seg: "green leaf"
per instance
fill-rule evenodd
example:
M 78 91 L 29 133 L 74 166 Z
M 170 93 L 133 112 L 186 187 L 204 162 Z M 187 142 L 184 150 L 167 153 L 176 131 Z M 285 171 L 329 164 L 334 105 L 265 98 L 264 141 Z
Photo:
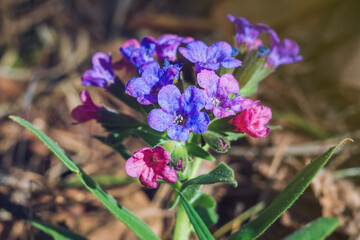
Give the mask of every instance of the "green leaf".
M 109 175 L 100 175 L 92 176 L 92 178 L 95 182 L 104 187 L 112 186 L 125 185 L 137 182 L 137 180 L 138 179 L 127 176 L 125 176 L 117 174 L 113 174 Z M 79 188 L 83 186 L 84 185 L 80 182 L 78 178 L 74 176 L 75 177 L 67 178 L 64 180 L 59 182 L 58 185 L 63 186 L 61 187 Z
M 143 126 L 132 130 L 132 133 L 138 137 L 143 139 L 146 142 L 153 147 L 164 141 L 168 140 L 168 138 L 159 132 L 152 129 L 148 127 Z
M 339 224 L 339 220 L 335 218 L 325 217 L 321 217 L 309 223 L 299 230 L 290 235 L 283 240 L 322 240 L 333 232 Z
M 73 162 L 57 144 L 43 133 L 36 128 L 27 121 L 15 116 L 10 116 L 10 118 L 28 129 L 36 135 L 53 153 L 72 171 L 76 174 L 82 184 L 99 199 L 106 208 L 113 214 L 128 226 L 138 236 L 142 239 L 159 239 L 143 221 L 142 221 L 125 208 L 119 205 L 113 197 L 109 195 L 95 182 Z
M 216 212 L 214 208 L 206 208 L 199 206 L 195 206 L 194 208 L 195 210 L 198 214 L 207 227 L 210 227 L 217 223 L 219 219 L 219 215 Z
M 199 195 L 200 197 L 199 188 L 200 190 L 200 185 L 192 185 L 186 188 L 181 191 L 182 193 L 189 202 L 192 203 Z M 179 200 L 179 196 L 176 191 L 175 194 L 175 196 L 173 201 L 169 204 L 169 209 L 171 209 L 175 207 L 178 204 Z
M 245 133 L 233 132 L 224 132 L 226 136 L 229 141 L 235 141 L 246 136 L 246 134 Z
M 36 220 L 29 220 L 28 222 L 34 227 L 53 237 L 54 240 L 86 240 L 87 238 L 72 232 L 62 227 L 56 226 L 46 223 Z
M 214 161 L 216 160 L 210 153 L 206 151 L 202 148 L 194 144 L 189 143 L 185 145 L 185 146 L 189 154 L 199 158 L 204 159 L 210 161 Z
M 214 238 L 211 234 L 206 225 L 191 205 L 182 194 L 183 193 L 178 192 L 181 202 L 182 203 L 187 214 L 200 240 L 207 240 L 214 239 Z
M 194 178 L 190 179 L 183 184 L 182 189 L 184 189 L 188 186 L 191 185 L 195 185 L 212 184 L 222 182 L 229 183 L 235 186 L 236 187 L 237 186 L 237 182 L 234 178 L 234 173 L 232 169 L 224 163 L 223 162 L 219 164 L 218 163 L 217 167 L 207 174 L 204 174 Z
M 230 124 L 230 120 L 235 116 L 231 116 L 227 117 L 221 118 L 216 118 L 209 123 L 208 128 L 209 131 L 213 131 L 218 133 L 222 133 L 228 131 L 228 132 L 232 132 L 234 131 L 236 127 L 234 125 Z
M 134 118 L 128 115 L 122 113 L 118 113 L 112 110 L 109 110 L 105 108 L 102 108 L 102 109 L 99 113 L 101 117 L 101 121 L 100 119 L 99 121 L 104 128 L 108 131 L 121 131 L 128 130 L 132 128 L 136 128 L 144 124 L 138 121 Z
M 350 139 L 345 139 L 336 146 L 330 149 L 315 160 L 302 169 L 294 178 L 291 182 L 273 202 L 256 218 L 230 237 L 229 240 L 241 239 L 244 240 L 250 240 L 255 239 L 259 236 L 285 211 L 294 203 L 309 185 L 314 177 L 317 173 L 326 163 L 338 148 L 344 143 L 348 141 L 354 141 Z
M 192 202 L 192 206 L 200 206 L 206 208 L 215 208 L 216 204 L 216 203 L 215 199 L 211 196 L 205 193 L 201 192 L 197 198 L 195 198 L 193 204 Z M 197 186 L 195 185 L 194 185 L 192 186 Z M 188 189 L 187 187 L 186 189 Z
M 120 153 L 122 157 L 126 160 L 130 158 L 132 156 L 131 154 L 121 142 L 122 141 L 124 137 L 126 138 L 126 137 L 128 133 L 130 136 L 130 132 L 125 132 L 125 133 L 117 135 L 119 134 L 117 133 L 111 133 L 109 136 L 105 137 L 99 136 L 95 136 L 96 139 L 105 144 L 111 147 L 119 153 Z M 122 134 L 125 134 L 125 136 L 124 135 Z
M 10 116 L 9 118 L 25 127 L 35 134 L 59 159 L 61 159 L 64 164 L 68 169 L 77 174 L 81 172 L 78 166 L 67 156 L 63 149 L 62 149 L 52 140 L 46 135 L 40 131 L 32 125 L 27 121 L 19 117 L 15 116 Z

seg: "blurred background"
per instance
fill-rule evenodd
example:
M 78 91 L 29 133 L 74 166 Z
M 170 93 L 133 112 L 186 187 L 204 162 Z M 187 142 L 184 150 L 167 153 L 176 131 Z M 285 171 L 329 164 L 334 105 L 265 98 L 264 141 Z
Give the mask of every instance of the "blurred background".
M 157 37 L 164 33 L 173 33 L 202 40 L 209 44 L 222 40 L 233 42 L 234 26 L 227 18 L 227 14 L 245 17 L 252 23 L 263 22 L 276 30 L 280 38 L 291 38 L 300 45 L 303 62 L 282 66 L 260 84 L 258 93 L 253 97 L 273 109 L 272 125 L 279 125 L 282 129 L 272 131 L 266 139 L 244 138 L 234 144 L 228 154 L 217 156 L 218 161 L 224 161 L 234 168 L 239 185 L 236 189 L 225 185 L 204 186 L 202 190 L 214 196 L 218 203 L 219 223 L 211 228 L 212 232 L 250 207 L 261 201 L 268 203 L 286 186 L 297 172 L 313 159 L 345 137 L 353 138 L 355 143 L 346 145 L 317 176 L 303 195 L 260 239 L 280 239 L 320 216 L 331 216 L 340 219 L 340 226 L 328 239 L 360 239 L 360 211 L 360 37 L 360 3 L 356 0 L 307 0 L 301 1 L 277 0 L 273 1 L 261 0 L 187 0 L 177 1 L 155 0 L 107 0 L 76 1 L 64 0 L 0 0 L 0 239 L 51 239 L 44 234 L 29 226 L 25 220 L 35 218 L 68 228 L 91 239 L 135 239 L 135 235 L 106 211 L 96 199 L 76 182 L 73 177 L 36 137 L 7 118 L 11 114 L 23 117 L 50 136 L 91 176 L 122 204 L 146 221 L 162 239 L 171 239 L 175 213 L 166 209 L 172 198 L 169 187 L 165 185 L 155 190 L 146 190 L 125 176 L 124 159 L 108 147 L 98 142 L 92 135 L 105 135 L 105 130 L 92 121 L 74 126 L 69 112 L 81 103 L 79 95 L 83 87 L 80 81 L 81 74 L 91 67 L 91 56 L 98 51 L 112 52 L 114 61 L 120 59 L 119 47 L 129 38 L 140 39 L 148 34 Z M 130 109 L 105 93 L 104 89 L 88 88 L 95 103 L 103 103 L 119 111 L 132 114 Z M 132 152 L 146 145 L 138 139 L 132 138 L 125 143 Z M 209 172 L 216 163 L 206 162 L 201 172 Z M 239 230 L 240 224 L 234 223 L 231 231 Z M 125 82 L 130 77 L 118 72 Z

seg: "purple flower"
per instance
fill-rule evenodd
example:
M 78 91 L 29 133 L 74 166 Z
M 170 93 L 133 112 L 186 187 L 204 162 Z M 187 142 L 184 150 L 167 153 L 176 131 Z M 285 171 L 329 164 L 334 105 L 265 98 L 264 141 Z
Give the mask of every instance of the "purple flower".
M 150 112 L 148 116 L 148 124 L 154 129 L 161 132 L 166 130 L 169 137 L 174 140 L 185 141 L 189 138 L 189 132 L 191 131 L 195 133 L 202 133 L 206 131 L 209 123 L 209 116 L 203 112 L 198 112 L 205 106 L 206 100 L 204 93 L 199 89 L 194 86 L 191 86 L 186 89 L 182 95 L 177 87 L 173 85 L 168 85 L 161 89 L 158 95 L 158 103 L 162 109 L 155 109 Z
M 138 42 L 134 39 L 131 39 L 131 43 L 130 40 L 120 48 L 120 51 L 123 55 L 125 57 L 138 69 L 144 64 L 148 62 L 154 61 L 153 55 L 155 50 L 156 45 L 153 38 L 151 37 L 146 37 L 142 40 L 141 44 L 135 43 Z
M 71 114 L 74 120 L 75 119 L 78 123 L 82 123 L 93 119 L 100 120 L 100 116 L 98 113 L 101 109 L 102 108 L 96 105 L 95 105 L 90 97 L 89 93 L 85 90 L 83 90 L 81 94 L 81 101 L 85 104 L 77 106 L 76 108 L 72 110 Z
M 252 101 L 237 95 L 239 90 L 239 86 L 237 81 L 232 74 L 225 74 L 220 77 L 213 71 L 206 70 L 202 70 L 197 76 L 198 83 L 205 90 L 203 90 L 207 98 L 207 100 L 205 108 L 212 111 L 215 117 L 225 117 L 236 114 L 235 111 L 241 111 L 246 108 L 252 105 Z M 229 94 L 233 94 L 234 98 L 229 98 Z
M 137 77 L 130 80 L 126 85 L 126 92 L 131 96 L 136 97 L 138 102 L 142 104 L 147 105 L 157 102 L 158 98 L 158 93 L 164 86 L 168 85 L 173 84 L 174 78 L 179 74 L 179 68 L 170 66 L 165 67 L 162 70 L 157 62 L 153 61 L 154 62 L 145 63 L 139 70 L 141 77 Z
M 232 47 L 228 43 L 224 42 L 217 42 L 208 47 L 204 42 L 200 41 L 194 41 L 187 44 L 186 48 L 180 47 L 179 50 L 182 55 L 191 62 L 195 64 L 196 72 L 200 72 L 203 69 L 215 70 L 219 69 L 220 65 L 226 68 L 233 68 L 237 67 L 241 65 L 241 61 L 236 59 L 232 57 Z
M 237 46 L 239 47 L 243 44 L 246 50 L 256 49 L 262 42 L 261 40 L 256 38 L 261 34 L 259 33 L 267 32 L 271 29 L 266 25 L 261 23 L 255 24 L 250 24 L 245 18 L 239 17 L 235 17 L 229 14 L 228 15 L 229 20 L 235 24 L 236 33 L 235 37 Z
M 176 59 L 176 55 L 178 47 L 183 43 L 188 43 L 194 40 L 192 37 L 181 37 L 177 35 L 173 34 L 165 34 L 161 36 L 155 41 L 156 46 L 155 50 L 158 57 L 160 61 L 164 61 L 166 59 L 173 61 L 177 60 Z
M 147 188 L 153 189 L 157 188 L 159 183 L 157 179 L 161 179 L 167 182 L 171 183 L 175 183 L 177 179 L 177 175 L 174 169 L 167 165 L 171 160 L 171 155 L 163 148 L 158 146 L 153 149 L 146 147 L 134 153 L 132 157 L 127 160 L 125 167 L 127 174 L 132 177 L 139 177 L 140 182 Z
M 280 41 L 275 32 L 273 29 L 270 33 L 271 43 L 271 50 L 269 54 L 268 55 L 268 59 L 266 64 L 265 67 L 270 66 L 274 69 L 283 64 L 289 64 L 303 60 L 302 56 L 298 55 L 300 50 L 298 44 L 294 41 L 290 39 L 284 39 Z
M 123 58 L 115 63 L 114 64 L 114 69 L 119 70 L 125 68 L 127 72 L 132 72 L 136 69 L 134 65 L 127 57 L 123 55 Z M 134 48 L 140 48 L 140 43 L 135 39 L 128 39 L 122 46 L 122 48 L 125 49 L 129 47 Z
M 93 69 L 89 70 L 88 70 L 83 74 L 81 79 L 84 86 L 96 86 L 104 88 L 108 88 L 108 83 L 113 83 L 114 81 L 114 74 L 112 64 L 112 56 L 110 52 L 108 57 L 105 53 L 100 52 L 93 55 L 92 60 Z

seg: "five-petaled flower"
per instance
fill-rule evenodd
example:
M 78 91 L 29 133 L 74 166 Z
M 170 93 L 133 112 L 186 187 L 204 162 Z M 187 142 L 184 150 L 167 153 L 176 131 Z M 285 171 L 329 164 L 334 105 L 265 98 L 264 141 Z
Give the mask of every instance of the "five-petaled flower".
M 78 123 L 82 123 L 93 119 L 100 120 L 101 118 L 99 114 L 100 109 L 102 108 L 96 105 L 95 105 L 90 97 L 89 93 L 85 90 L 83 90 L 81 94 L 81 101 L 85 104 L 77 106 L 76 108 L 72 110 L 71 114 L 74 120 L 75 119 Z
M 242 46 L 246 50 L 257 49 L 258 46 L 262 44 L 262 41 L 257 37 L 262 33 L 266 33 L 271 29 L 265 24 L 260 23 L 256 24 L 250 24 L 245 18 L 239 17 L 235 17 L 229 14 L 228 15 L 228 19 L 235 24 L 236 35 L 235 36 L 237 46 L 241 48 Z
M 113 83 L 114 81 L 114 75 L 112 63 L 112 56 L 110 52 L 108 57 L 105 53 L 100 52 L 93 55 L 92 60 L 93 69 L 85 71 L 81 78 L 83 86 L 96 86 L 104 88 L 107 88 L 109 83 Z
M 200 41 L 194 41 L 187 44 L 186 48 L 180 47 L 179 52 L 187 59 L 191 62 L 195 64 L 195 68 L 197 73 L 204 69 L 215 70 L 219 69 L 220 65 L 226 68 L 235 68 L 241 65 L 241 61 L 232 57 L 233 49 L 228 43 L 224 42 L 217 42 L 208 47 L 204 42 Z
M 274 69 L 283 64 L 289 64 L 297 62 L 302 60 L 303 58 L 299 54 L 300 49 L 297 43 L 294 41 L 290 39 L 284 39 L 280 41 L 276 33 L 272 30 L 270 33 L 271 45 L 270 52 L 268 56 L 267 62 L 265 66 L 266 67 L 270 66 Z
M 165 68 L 161 69 L 158 63 L 154 61 L 147 63 L 143 64 L 139 71 L 141 76 L 136 78 L 131 79 L 126 85 L 126 92 L 130 95 L 137 98 L 137 101 L 142 104 L 147 105 L 157 102 L 158 98 L 158 93 L 164 86 L 168 85 L 173 84 L 174 79 L 178 76 L 180 66 L 173 66 L 168 63 Z
M 266 137 L 271 130 L 266 125 L 272 117 L 271 108 L 262 105 L 256 106 L 260 101 L 255 101 L 252 106 L 244 110 L 230 121 L 236 127 L 235 131 L 242 132 L 246 133 L 248 135 L 256 138 L 261 137 Z
M 148 62 L 154 61 L 153 55 L 155 50 L 156 44 L 154 43 L 154 39 L 151 37 L 146 37 L 141 41 L 141 45 L 134 39 L 133 38 L 131 42 L 127 42 L 119 49 L 123 56 L 125 57 L 138 69 L 144 64 Z
M 167 133 L 170 138 L 174 140 L 185 141 L 189 138 L 189 132 L 202 133 L 206 131 L 209 123 L 209 116 L 204 112 L 198 112 L 205 106 L 206 98 L 203 91 L 193 86 L 187 88 L 182 95 L 177 87 L 173 85 L 168 85 L 161 89 L 158 95 L 158 103 L 162 109 L 153 109 L 148 116 L 148 124 L 154 129 L 158 131 L 165 131 L 167 128 Z
M 161 179 L 167 182 L 171 183 L 175 183 L 177 179 L 177 175 L 174 169 L 167 165 L 171 160 L 171 155 L 163 148 L 158 146 L 153 149 L 147 147 L 143 148 L 136 152 L 135 152 L 133 156 L 127 160 L 125 167 L 127 174 L 132 177 L 139 177 L 140 182 L 146 187 L 152 189 L 157 188 L 159 183 L 157 179 Z
M 250 100 L 242 97 L 238 95 L 239 85 L 237 81 L 232 74 L 225 74 L 220 77 L 213 71 L 206 70 L 202 70 L 197 76 L 197 80 L 199 85 L 204 88 L 204 92 L 207 98 L 207 102 L 205 108 L 212 111 L 215 117 L 225 117 L 237 114 L 234 112 L 240 111 L 252 105 L 253 102 Z M 229 98 L 229 94 L 233 94 L 233 98 Z

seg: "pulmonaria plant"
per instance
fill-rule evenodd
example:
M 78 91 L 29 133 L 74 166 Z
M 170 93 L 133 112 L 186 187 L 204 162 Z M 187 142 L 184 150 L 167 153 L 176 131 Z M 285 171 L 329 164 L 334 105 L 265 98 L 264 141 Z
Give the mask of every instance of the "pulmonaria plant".
M 235 47 L 223 41 L 213 43 L 209 46 L 203 42 L 189 37 L 183 37 L 173 34 L 165 34 L 157 38 L 146 36 L 140 42 L 131 38 L 120 47 L 122 59 L 113 64 L 111 54 L 97 53 L 92 58 L 93 68 L 82 75 L 83 86 L 96 86 L 101 87 L 139 113 L 136 118 L 95 105 L 86 90 L 81 93 L 82 104 L 72 111 L 73 118 L 79 123 L 94 119 L 102 125 L 109 133 L 107 137 L 98 137 L 98 139 L 114 148 L 127 160 L 125 166 L 126 173 L 131 177 L 138 178 L 144 187 L 153 189 L 163 182 L 170 184 L 175 190 L 176 197 L 172 205 L 177 205 L 180 192 L 185 193 L 192 204 L 198 204 L 199 199 L 209 199 L 202 192 L 192 194 L 195 188 L 186 192 L 188 186 L 225 182 L 235 184 L 234 173 L 226 164 L 221 163 L 209 173 L 196 177 L 202 160 L 215 160 L 210 151 L 211 149 L 218 153 L 226 153 L 230 148 L 232 142 L 245 135 L 257 138 L 269 135 L 270 129 L 267 125 L 272 117 L 271 109 L 247 97 L 256 91 L 259 82 L 281 65 L 300 61 L 299 46 L 293 41 L 289 39 L 280 40 L 274 30 L 262 23 L 250 24 L 246 19 L 229 15 L 229 20 L 235 24 Z M 192 229 L 181 226 L 189 226 L 182 206 L 178 215 L 174 233 L 179 239 L 187 239 Z M 143 147 L 132 155 L 122 142 L 131 136 L 143 139 L 149 146 Z M 117 77 L 114 72 L 123 68 L 138 75 L 126 83 Z M 266 48 L 259 38 L 262 33 L 270 36 L 271 46 Z M 194 67 L 182 68 L 186 62 Z

